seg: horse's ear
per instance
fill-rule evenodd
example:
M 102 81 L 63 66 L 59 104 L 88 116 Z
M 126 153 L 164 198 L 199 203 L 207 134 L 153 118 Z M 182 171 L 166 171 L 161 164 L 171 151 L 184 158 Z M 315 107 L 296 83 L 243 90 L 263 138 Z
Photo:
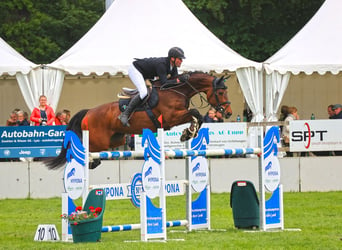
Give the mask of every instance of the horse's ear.
M 231 75 L 229 75 L 223 79 L 225 80 L 223 81 L 225 81 L 231 77 Z
M 217 78 L 216 85 L 217 85 L 221 83 L 224 83 L 224 79 L 223 78 L 225 77 L 221 76 L 218 80 Z

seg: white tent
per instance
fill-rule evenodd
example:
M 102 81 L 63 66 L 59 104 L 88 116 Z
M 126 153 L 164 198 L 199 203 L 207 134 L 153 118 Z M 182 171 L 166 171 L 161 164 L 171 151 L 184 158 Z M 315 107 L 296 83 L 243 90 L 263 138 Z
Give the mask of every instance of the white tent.
M 174 46 L 180 46 L 185 52 L 186 58 L 182 66 L 182 70 L 215 70 L 219 72 L 226 70 L 234 71 L 239 68 L 252 67 L 261 69 L 261 65 L 245 58 L 232 50 L 212 34 L 188 9 L 181 0 L 115 0 L 107 11 L 95 25 L 69 50 L 49 66 L 61 69 L 73 75 L 81 73 L 87 75 L 94 73 L 101 75 L 106 72 L 113 75 L 119 72 L 127 74 L 127 70 L 134 58 L 139 58 L 157 56 L 166 56 L 168 49 Z
M 322 6 L 312 18 L 290 41 L 271 57 L 264 62 L 264 67 L 266 71 L 266 115 L 269 120 L 275 120 L 277 111 L 287 86 L 291 73 L 296 75 L 303 72 L 309 75 L 315 72 L 322 74 L 329 72 L 333 74 L 338 74 L 342 69 L 342 51 L 341 47 L 342 41 L 342 17 L 341 13 L 342 5 L 342 0 L 326 0 Z
M 30 110 L 31 110 L 40 103 L 38 100 L 40 95 L 43 94 L 47 96 L 50 104 L 54 109 L 57 107 L 59 96 L 55 94 L 56 89 L 58 92 L 58 86 L 56 86 L 56 80 L 62 83 L 64 76 L 63 72 L 58 71 L 53 69 L 47 69 L 43 70 L 40 66 L 32 62 L 25 58 L 4 41 L 1 37 L 0 39 L 0 75 L 7 74 L 11 75 L 15 75 L 24 98 L 26 103 Z M 60 85 L 60 92 L 62 85 Z
M 12 75 L 12 76 L 19 72 L 23 74 L 28 74 L 33 68 L 37 67 L 37 65 L 28 60 L 15 50 L 1 38 L 0 39 L 0 75 L 7 74 Z
M 248 104 L 258 120 L 262 119 L 262 86 L 260 86 L 261 78 L 261 64 L 247 59 L 232 50 L 211 33 L 190 11 L 181 0 L 115 0 L 107 11 L 101 18 L 78 42 L 59 58 L 47 66 L 59 69 L 72 75 L 79 74 L 88 75 L 93 73 L 100 75 L 107 73 L 114 75 L 120 72 L 126 75 L 129 66 L 135 58 L 167 56 L 168 49 L 174 46 L 181 47 L 185 52 L 186 58 L 182 64 L 181 71 L 192 71 L 196 70 L 207 71 L 214 70 L 219 73 L 224 70 L 237 71 L 238 78 Z

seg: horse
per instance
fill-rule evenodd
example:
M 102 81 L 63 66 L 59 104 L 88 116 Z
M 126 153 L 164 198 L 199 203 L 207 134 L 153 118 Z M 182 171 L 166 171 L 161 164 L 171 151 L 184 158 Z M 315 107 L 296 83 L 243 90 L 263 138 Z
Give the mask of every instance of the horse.
M 232 111 L 228 97 L 228 93 L 224 77 L 219 78 L 202 72 L 189 72 L 190 77 L 186 82 L 175 84 L 162 84 L 158 81 L 153 82 L 151 90 L 157 92 L 157 100 L 154 107 L 147 106 L 150 111 L 135 111 L 131 116 L 129 121 L 130 127 L 123 126 L 118 117 L 122 111 L 120 109 L 119 101 L 104 104 L 94 108 L 80 111 L 73 116 L 66 129 L 74 131 L 81 140 L 82 138 L 82 130 L 89 130 L 89 152 L 96 152 L 102 151 L 117 147 L 125 144 L 125 134 L 142 134 L 143 128 L 148 128 L 154 132 L 161 126 L 166 130 L 168 130 L 175 126 L 190 122 L 190 127 L 184 130 L 180 141 L 185 141 L 195 137 L 203 122 L 203 118 L 197 109 L 189 109 L 191 98 L 196 95 L 200 95 L 201 100 L 206 102 L 213 107 L 227 119 L 232 115 Z M 45 165 L 50 169 L 57 169 L 66 164 L 66 150 L 63 146 L 60 153 L 57 157 L 44 161 Z M 90 163 L 89 168 L 94 168 L 101 163 L 99 159 Z M 207 98 L 203 97 L 204 92 Z M 150 100 L 154 96 L 151 94 Z

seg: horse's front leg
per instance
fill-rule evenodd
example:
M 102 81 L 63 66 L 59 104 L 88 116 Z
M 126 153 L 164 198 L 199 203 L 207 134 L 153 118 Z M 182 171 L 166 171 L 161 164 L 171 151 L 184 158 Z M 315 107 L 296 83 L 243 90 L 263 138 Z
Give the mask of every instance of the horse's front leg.
M 198 132 L 203 122 L 203 118 L 199 111 L 195 109 L 190 109 L 188 115 L 192 116 L 192 120 L 189 128 L 184 129 L 182 135 L 180 139 L 182 142 L 185 141 L 190 140 L 188 139 L 195 138 L 198 134 Z

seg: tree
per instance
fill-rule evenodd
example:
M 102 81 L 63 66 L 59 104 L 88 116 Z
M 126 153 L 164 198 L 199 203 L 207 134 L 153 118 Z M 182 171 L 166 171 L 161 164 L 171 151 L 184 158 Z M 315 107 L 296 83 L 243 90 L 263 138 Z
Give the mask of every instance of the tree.
M 287 1 L 277 0 L 183 0 L 186 4 L 202 23 L 227 45 L 240 54 L 252 60 L 263 61 L 269 57 L 284 45 L 295 33 L 299 31 L 314 14 L 322 4 L 324 0 L 291 0 Z M 74 44 L 95 24 L 105 11 L 104 0 L 1 0 L 0 5 L 0 36 L 15 49 L 30 60 L 38 64 L 50 63 L 55 60 L 69 49 Z
M 38 64 L 49 63 L 56 59 L 68 49 L 89 30 L 104 12 L 104 3 L 100 0 L 56 0 L 52 1 L 48 0 L 2 0 L 0 3 L 1 14 L 0 15 L 0 36 L 14 48 L 28 59 Z
M 315 13 L 324 1 L 322 0 L 291 0 L 289 1 L 275 0 L 184 0 L 187 5 L 198 18 L 219 38 L 231 48 L 247 58 L 258 61 L 264 61 L 278 50 L 304 26 Z

